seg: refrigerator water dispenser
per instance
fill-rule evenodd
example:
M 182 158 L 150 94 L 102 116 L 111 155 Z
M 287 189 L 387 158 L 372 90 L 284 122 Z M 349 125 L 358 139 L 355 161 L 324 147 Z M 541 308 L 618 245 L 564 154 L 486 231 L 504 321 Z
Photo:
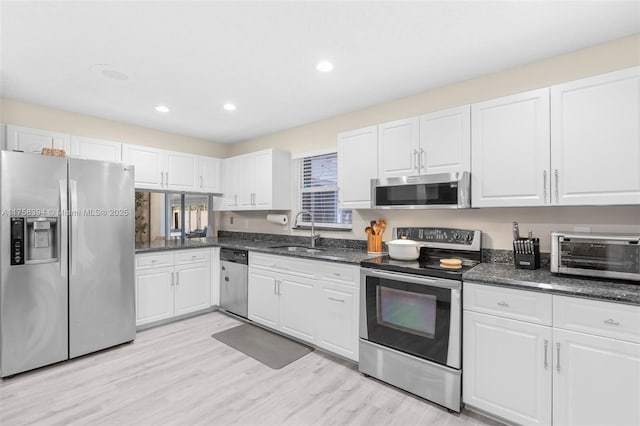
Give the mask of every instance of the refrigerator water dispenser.
M 37 263 L 56 262 L 58 259 L 58 247 L 57 238 L 58 218 L 52 217 L 42 217 L 38 218 L 26 218 L 26 233 L 27 239 L 26 243 L 25 258 L 26 263 Z

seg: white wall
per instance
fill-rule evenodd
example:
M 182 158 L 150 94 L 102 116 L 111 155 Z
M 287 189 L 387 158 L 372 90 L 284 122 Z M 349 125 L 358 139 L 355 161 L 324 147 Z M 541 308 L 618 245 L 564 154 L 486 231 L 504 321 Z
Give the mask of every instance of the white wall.
M 466 81 L 374 106 L 361 110 L 284 131 L 231 146 L 228 155 L 236 155 L 269 147 L 281 148 L 297 153 L 336 148 L 336 136 L 338 132 L 488 99 L 625 68 L 640 65 L 640 33 L 633 36 Z M 483 247 L 498 249 L 511 249 L 512 233 L 511 221 L 518 221 L 523 232 L 530 230 L 541 239 L 541 251 L 549 251 L 551 230 L 573 230 L 576 225 L 589 226 L 593 232 L 640 232 L 640 206 L 613 206 L 609 207 L 556 207 L 476 209 L 456 211 L 442 211 L 362 210 L 354 211 L 352 232 L 322 232 L 326 236 L 337 238 L 365 239 L 364 228 L 372 218 L 384 217 L 389 220 L 389 227 L 406 226 L 445 226 L 483 230 L 484 234 Z M 266 212 L 234 213 L 219 214 L 218 226 L 223 230 L 308 235 L 308 231 L 295 231 L 265 221 Z M 386 241 L 392 237 L 388 230 L 382 238 Z

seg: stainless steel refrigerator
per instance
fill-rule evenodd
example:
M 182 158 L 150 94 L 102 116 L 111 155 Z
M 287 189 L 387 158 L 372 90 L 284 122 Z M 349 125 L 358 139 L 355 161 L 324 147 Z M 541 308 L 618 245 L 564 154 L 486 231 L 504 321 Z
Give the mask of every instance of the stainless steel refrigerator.
M 0 323 L 0 374 L 4 377 L 79 356 L 133 340 L 135 336 L 134 216 L 134 167 L 121 164 L 2 151 L 0 155 Z

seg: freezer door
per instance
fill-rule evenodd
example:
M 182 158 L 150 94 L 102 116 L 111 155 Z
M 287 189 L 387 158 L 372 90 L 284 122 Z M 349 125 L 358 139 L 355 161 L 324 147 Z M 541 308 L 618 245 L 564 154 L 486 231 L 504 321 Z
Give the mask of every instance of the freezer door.
M 132 166 L 88 160 L 69 159 L 69 199 L 72 213 L 70 217 L 69 242 L 69 350 L 71 358 L 133 340 L 135 336 L 134 215 L 134 174 Z
M 68 359 L 67 272 L 67 219 L 61 213 L 66 210 L 67 190 L 67 159 L 24 153 L 1 151 L 0 156 L 0 204 L 2 211 L 0 218 L 0 234 L 1 238 L 0 253 L 0 370 L 3 377 Z M 46 217 L 55 222 L 56 231 L 45 241 L 37 239 L 31 242 L 35 249 L 31 257 L 25 247 L 25 264 L 11 265 L 11 217 L 24 217 L 23 235 L 26 235 L 27 222 Z M 41 252 L 55 253 L 55 259 L 43 260 Z M 56 247 L 42 247 L 50 244 Z

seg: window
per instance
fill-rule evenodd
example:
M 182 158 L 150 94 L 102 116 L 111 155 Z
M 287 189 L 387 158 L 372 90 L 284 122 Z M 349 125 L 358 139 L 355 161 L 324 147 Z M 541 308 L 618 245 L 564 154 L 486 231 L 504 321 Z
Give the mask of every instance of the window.
M 352 215 L 350 210 L 338 209 L 337 164 L 337 154 L 334 152 L 326 154 L 302 157 L 294 160 L 294 182 L 296 190 L 296 204 L 298 212 L 304 210 L 311 212 L 315 221 L 315 226 L 322 228 L 351 229 Z M 311 226 L 311 216 L 305 212 L 298 220 L 298 226 Z

